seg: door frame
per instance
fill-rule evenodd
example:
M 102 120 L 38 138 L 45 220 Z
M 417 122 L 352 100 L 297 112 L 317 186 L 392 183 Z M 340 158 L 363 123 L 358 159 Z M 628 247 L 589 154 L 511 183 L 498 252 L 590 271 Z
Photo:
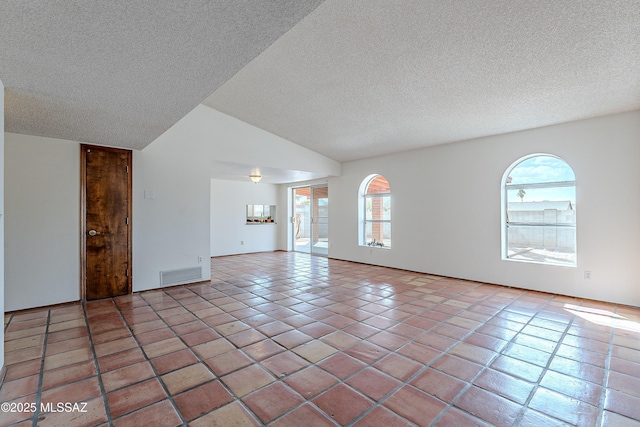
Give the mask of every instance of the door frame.
M 291 229 L 290 237 L 291 247 L 293 252 L 299 252 L 322 257 L 328 257 L 328 247 L 327 250 L 327 254 L 314 253 L 313 248 L 313 238 L 314 228 L 318 225 L 314 221 L 315 218 L 313 214 L 313 196 L 314 188 L 327 188 L 327 192 L 329 187 L 328 183 L 304 185 L 294 187 L 290 187 L 291 195 L 291 208 L 292 216 L 290 219 Z M 295 208 L 296 204 L 295 199 L 295 189 L 309 188 L 310 215 L 309 222 L 309 252 L 296 251 L 295 225 L 294 226 Z M 327 225 L 329 222 L 329 217 L 327 217 Z
M 307 185 L 303 185 L 301 186 L 291 187 L 290 192 L 291 190 L 291 209 L 292 215 L 290 219 L 291 229 L 290 227 L 291 232 L 289 238 L 291 242 L 293 252 L 307 253 L 311 255 L 311 242 L 309 242 L 309 251 L 296 250 L 295 222 L 296 208 L 296 190 L 309 188 L 310 215 L 309 218 L 309 233 L 311 233 L 311 186 Z
M 80 301 L 86 302 L 86 263 L 87 259 L 86 252 L 87 233 L 86 220 L 86 186 L 87 182 L 86 177 L 87 170 L 86 163 L 86 154 L 88 149 L 116 152 L 124 152 L 128 153 L 128 176 L 128 192 L 127 215 L 129 219 L 129 225 L 127 228 L 127 261 L 129 266 L 127 279 L 128 287 L 128 294 L 132 294 L 132 198 L 133 194 L 132 189 L 132 161 L 133 155 L 132 150 L 119 148 L 98 146 L 86 144 L 81 144 L 80 147 Z

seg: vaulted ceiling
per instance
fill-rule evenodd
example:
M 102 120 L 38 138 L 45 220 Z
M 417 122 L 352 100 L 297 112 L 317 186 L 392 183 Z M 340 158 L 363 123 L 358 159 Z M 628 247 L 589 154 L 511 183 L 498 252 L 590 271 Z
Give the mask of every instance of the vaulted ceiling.
M 99 2 L 22 0 L 0 3 L 0 78 L 5 83 L 6 131 L 142 149 L 201 103 L 333 159 L 346 161 L 438 144 L 640 109 L 640 0 L 527 0 L 404 0 L 398 3 L 385 0 L 238 0 L 127 2 L 104 0 Z
M 323 0 L 204 0 L 182 1 L 171 0 L 139 1 L 105 0 L 95 1 L 73 0 L 14 0 L 0 2 L 0 77 L 5 87 L 5 130 L 10 132 L 141 149 L 151 143 L 319 5 Z
M 640 1 L 562 0 L 539 1 L 489 0 L 404 0 L 400 2 L 384 0 L 353 1 L 327 0 L 208 98 L 205 104 L 339 161 L 345 161 L 438 144 L 510 132 L 631 110 L 640 109 Z

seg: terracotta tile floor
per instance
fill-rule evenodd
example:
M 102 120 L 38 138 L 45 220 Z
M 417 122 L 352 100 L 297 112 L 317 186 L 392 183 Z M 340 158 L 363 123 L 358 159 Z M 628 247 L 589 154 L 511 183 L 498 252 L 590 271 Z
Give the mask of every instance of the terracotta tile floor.
M 278 252 L 213 258 L 211 283 L 181 286 L 88 303 L 63 305 L 5 315 L 6 378 L 0 392 L 0 402 L 35 405 L 37 412 L 0 412 L 0 425 L 78 426 L 82 425 L 127 426 L 245 426 L 413 426 L 640 426 L 640 309 L 328 259 L 293 253 Z M 86 403 L 85 412 L 52 411 L 58 403 Z

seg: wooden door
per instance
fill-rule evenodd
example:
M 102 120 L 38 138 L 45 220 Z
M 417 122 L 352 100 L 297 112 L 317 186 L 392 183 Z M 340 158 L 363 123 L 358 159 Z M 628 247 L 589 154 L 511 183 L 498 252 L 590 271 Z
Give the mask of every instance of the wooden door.
M 132 158 L 131 151 L 111 148 L 81 145 L 82 201 L 83 218 L 82 225 L 82 267 L 83 297 L 87 300 L 91 300 L 127 294 L 131 292 L 131 194 L 132 183 L 131 174 Z

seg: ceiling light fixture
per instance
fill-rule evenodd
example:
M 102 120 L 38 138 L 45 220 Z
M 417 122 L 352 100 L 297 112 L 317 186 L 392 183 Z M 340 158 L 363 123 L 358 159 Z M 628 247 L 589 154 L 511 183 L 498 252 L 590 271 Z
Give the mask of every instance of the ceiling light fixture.
M 257 184 L 261 179 L 263 177 L 260 175 L 249 175 L 250 179 L 255 183 Z

